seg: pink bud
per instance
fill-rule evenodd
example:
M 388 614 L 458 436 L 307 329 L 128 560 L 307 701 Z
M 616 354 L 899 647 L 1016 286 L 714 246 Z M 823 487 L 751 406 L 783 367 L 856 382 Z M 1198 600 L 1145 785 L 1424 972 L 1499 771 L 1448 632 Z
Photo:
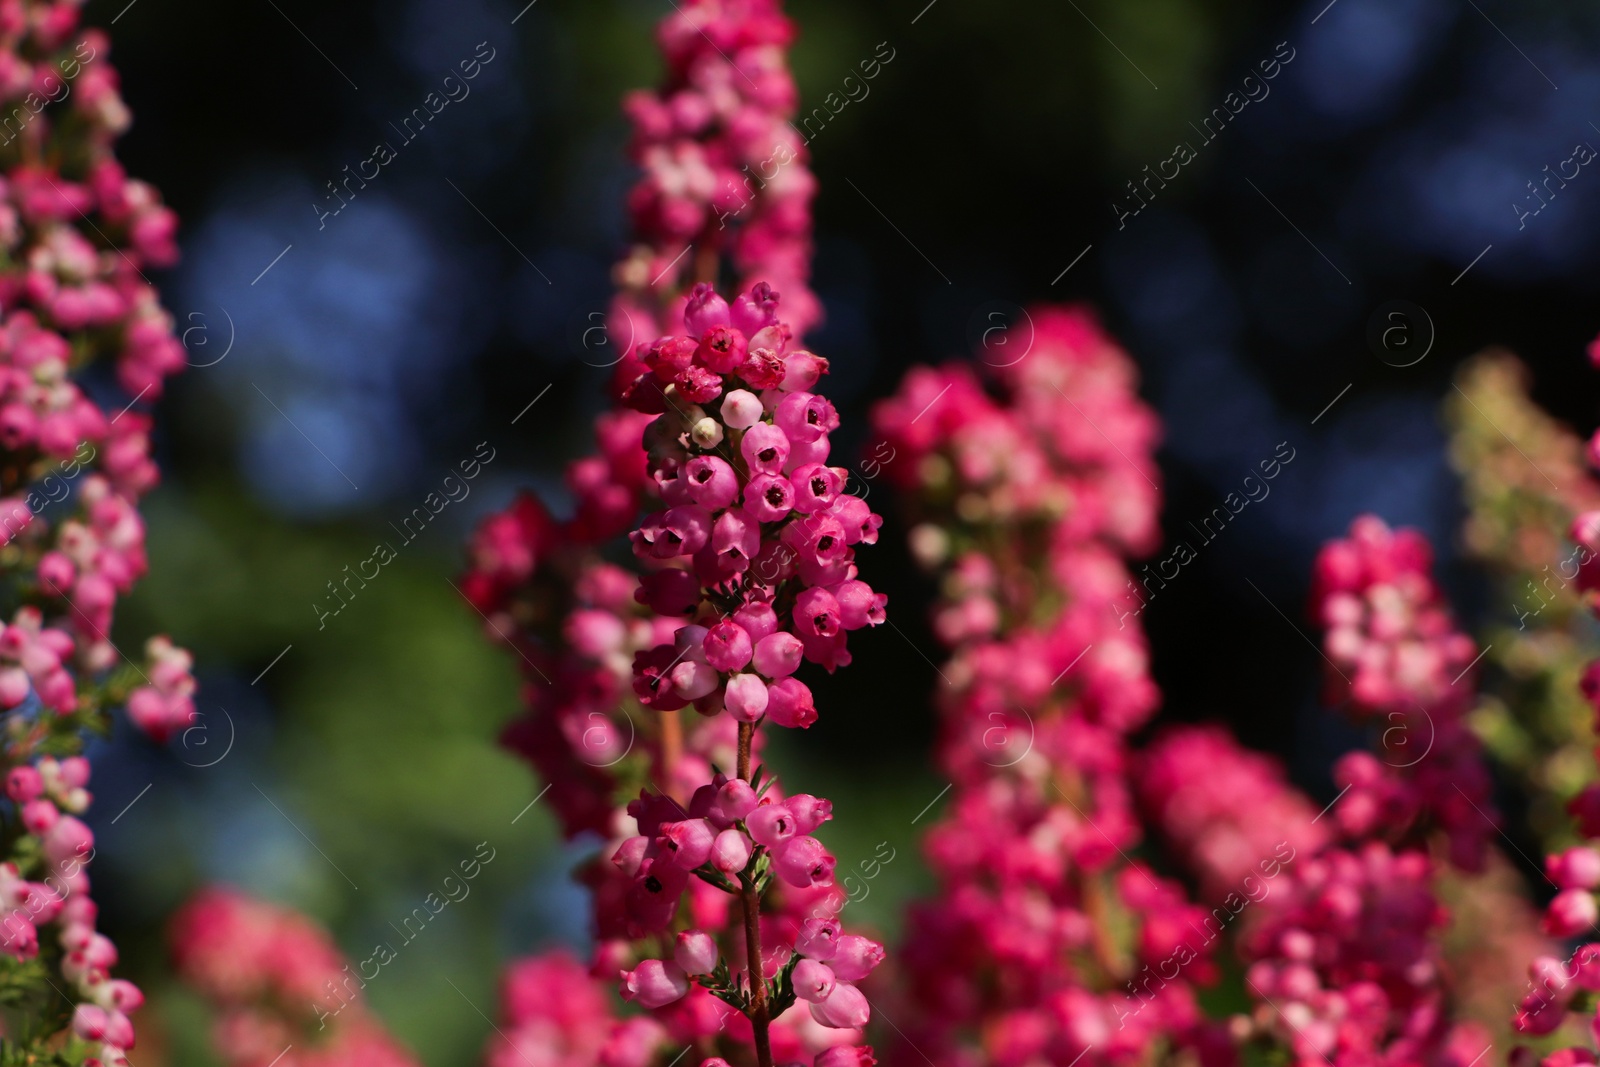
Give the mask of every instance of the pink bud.
M 677 963 L 651 959 L 640 962 L 632 972 L 623 972 L 621 994 L 624 1000 L 637 1001 L 643 1008 L 652 1009 L 662 1007 L 681 998 L 688 992 L 689 982 L 686 974 Z
M 670 675 L 674 689 L 679 696 L 688 701 L 697 700 L 714 692 L 722 684 L 722 676 L 716 669 L 706 663 L 686 659 L 675 666 Z
M 733 615 L 733 620 L 746 630 L 752 641 L 757 643 L 777 630 L 778 621 L 775 611 L 769 603 L 753 602 L 741 606 Z
M 736 574 L 745 571 L 760 549 L 760 524 L 741 508 L 730 508 L 718 516 L 713 526 L 712 547 L 722 563 Z
M 724 397 L 720 410 L 723 422 L 731 429 L 742 430 L 749 428 L 761 420 L 763 408 L 760 400 L 754 393 L 741 389 L 730 390 Z
M 1558 893 L 1547 906 L 1543 924 L 1545 931 L 1554 937 L 1570 937 L 1594 925 L 1600 918 L 1600 911 L 1591 892 L 1587 889 L 1571 888 Z
M 10 708 L 22 703 L 27 699 L 30 691 L 30 681 L 27 673 L 21 668 L 12 667 L 0 669 L 0 706 Z
M 90 780 L 91 766 L 88 760 L 82 756 L 72 756 L 60 761 L 59 766 L 62 782 L 69 788 L 79 788 L 87 786 Z
M 113 1048 L 126 1050 L 135 1046 L 135 1034 L 131 1021 L 122 1012 L 113 1010 L 107 1013 L 107 1023 L 103 1040 L 106 1045 Z
M 0 918 L 0 951 L 19 960 L 29 960 L 38 954 L 38 931 L 26 912 L 18 909 Z
M 736 778 L 728 780 L 719 787 L 713 812 L 710 816 L 714 821 L 719 819 L 726 825 L 745 818 L 757 805 L 758 801 L 754 790 L 748 781 Z
M 109 1015 L 102 1007 L 85 1002 L 78 1004 L 74 1010 L 71 1026 L 74 1032 L 85 1041 L 100 1042 L 105 1040 L 110 1021 Z
M 834 972 L 841 981 L 855 982 L 863 979 L 883 961 L 885 953 L 883 945 L 862 936 L 846 934 L 837 938 L 837 952 L 830 962 Z
M 793 393 L 805 391 L 814 388 L 821 376 L 828 373 L 829 361 L 808 351 L 801 350 L 788 354 L 785 363 L 785 376 L 781 386 L 782 390 Z
M 752 654 L 752 641 L 744 629 L 735 622 L 724 620 L 710 627 L 703 644 L 707 664 L 727 674 L 738 671 L 751 661 Z M 762 708 L 757 709 L 756 718 L 765 707 L 764 694 L 761 700 Z
M 809 834 L 824 822 L 832 818 L 832 805 L 830 801 L 807 794 L 798 794 L 788 798 L 783 802 L 794 816 L 797 834 Z
M 802 959 L 796 966 L 792 974 L 793 987 L 797 997 L 808 1002 L 819 1002 L 825 1000 L 833 992 L 835 985 L 835 974 L 826 964 L 812 959 Z
M 623 874 L 631 878 L 637 875 L 640 870 L 650 843 L 648 838 L 642 835 L 625 839 L 612 856 L 612 861 Z
M 777 679 L 789 676 L 797 670 L 803 657 L 804 646 L 798 638 L 788 632 L 775 632 L 761 639 L 754 647 L 753 662 L 757 672 L 769 678 Z
M 685 870 L 693 870 L 708 861 L 716 834 L 709 822 L 703 819 L 690 819 L 674 822 L 664 823 L 661 827 L 661 839 L 674 864 Z
M 737 722 L 751 723 L 758 721 L 765 712 L 769 701 L 767 685 L 756 675 L 748 673 L 734 675 L 728 679 L 724 699 L 725 706 Z
M 1554 883 L 1563 889 L 1575 888 L 1592 889 L 1600 885 L 1600 854 L 1593 849 L 1585 847 L 1573 847 L 1560 854 L 1546 857 L 1546 872 Z
M 797 888 L 806 889 L 816 885 L 832 885 L 835 860 L 816 838 L 808 836 L 794 836 L 775 847 L 773 854 L 773 870 L 785 881 Z
M 747 865 L 753 850 L 750 840 L 743 832 L 735 829 L 727 829 L 718 834 L 713 846 L 711 862 L 715 868 L 725 873 L 733 874 L 743 871 Z
M 833 588 L 832 592 L 838 604 L 841 624 L 847 630 L 855 630 L 868 625 L 876 626 L 885 621 L 886 595 L 875 593 L 867 583 L 852 579 L 843 582 Z
M 76 578 L 76 568 L 68 557 L 60 551 L 51 551 L 41 557 L 37 570 L 37 575 L 41 585 L 45 590 L 59 596 L 64 595 L 74 586 Z
M 697 338 L 714 327 L 727 326 L 730 321 L 730 309 L 728 303 L 716 293 L 712 285 L 702 282 L 696 284 L 692 289 L 684 311 L 684 324 L 687 332 Z
M 719 952 L 715 941 L 708 933 L 698 930 L 689 930 L 677 934 L 674 959 L 687 975 L 708 974 L 715 970 L 719 959 Z
M 793 814 L 784 803 L 763 803 L 745 816 L 745 823 L 751 837 L 758 843 L 772 849 L 795 836 L 797 831 Z
M 771 722 L 787 728 L 806 728 L 816 721 L 817 715 L 810 691 L 804 684 L 791 677 L 785 677 L 773 682 L 768 688 L 768 699 L 767 714 Z
M 121 979 L 113 979 L 108 984 L 109 999 L 115 1008 L 124 1013 L 130 1013 L 136 1011 L 144 1002 L 143 994 L 139 988 L 131 982 Z
M 815 1058 L 813 1067 L 875 1067 L 877 1062 L 871 1046 L 836 1045 L 822 1051 Z
M 26 804 L 43 794 L 44 786 L 43 778 L 33 766 L 23 765 L 14 768 L 7 773 L 5 781 L 6 795 L 16 804 Z
M 864 543 L 871 544 L 876 543 L 879 529 L 883 518 L 872 513 L 870 508 L 862 498 L 846 494 L 838 497 L 828 512 L 842 524 L 848 544 Z
M 748 292 L 737 296 L 730 310 L 730 320 L 732 325 L 749 335 L 776 324 L 779 296 L 767 282 L 759 282 Z
M 810 1004 L 810 1012 L 814 1020 L 823 1026 L 842 1029 L 858 1029 L 865 1026 L 870 1019 L 870 1008 L 865 997 L 855 986 L 838 981 L 827 1000 Z
M 824 961 L 832 960 L 837 952 L 837 942 L 841 934 L 841 927 L 837 919 L 812 917 L 803 923 L 795 945 L 796 951 L 809 958 Z
M 1577 543 L 1595 551 L 1600 551 L 1600 510 L 1592 510 L 1578 515 L 1573 521 L 1570 531 L 1571 538 Z
M 23 805 L 21 813 L 22 822 L 29 833 L 41 836 L 51 830 L 60 819 L 60 812 L 52 801 L 40 798 L 29 802 Z

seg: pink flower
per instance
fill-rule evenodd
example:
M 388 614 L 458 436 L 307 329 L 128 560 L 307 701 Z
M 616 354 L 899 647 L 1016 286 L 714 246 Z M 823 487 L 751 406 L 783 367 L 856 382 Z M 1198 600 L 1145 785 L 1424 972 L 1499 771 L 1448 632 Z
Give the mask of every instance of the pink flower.
M 690 930 L 677 934 L 674 956 L 675 961 L 686 974 L 691 975 L 710 974 L 716 967 L 720 957 L 715 940 L 704 931 Z
M 1554 883 L 1563 889 L 1579 888 L 1592 889 L 1600 885 L 1600 853 L 1591 848 L 1581 846 L 1571 848 L 1562 853 L 1547 857 L 1545 865 L 1546 873 Z
M 769 473 L 756 476 L 747 483 L 742 496 L 744 507 L 759 522 L 776 522 L 782 520 L 793 509 L 795 500 L 793 487 L 789 480 L 781 476 Z
M 26 804 L 43 793 L 44 783 L 39 773 L 33 766 L 23 765 L 14 767 L 6 773 L 5 784 L 6 796 L 17 804 Z
M 885 955 L 883 945 L 861 936 L 845 934 L 836 938 L 836 950 L 830 961 L 833 972 L 841 981 L 856 982 L 867 977 L 882 961 Z
M 816 838 L 808 836 L 792 836 L 773 848 L 773 870 L 785 881 L 797 888 L 805 889 L 815 885 L 828 885 L 832 883 L 835 861 Z
M 776 632 L 762 638 L 754 647 L 752 661 L 757 671 L 766 677 L 774 679 L 787 677 L 798 669 L 805 649 L 800 639 L 787 632 Z
M 1558 893 L 1547 906 L 1544 919 L 1544 927 L 1547 933 L 1557 937 L 1570 937 L 1592 927 L 1600 918 L 1600 911 L 1591 892 L 1583 888 L 1569 888 Z
M 797 996 L 802 1000 L 812 1003 L 820 1002 L 828 998 L 835 988 L 835 976 L 833 971 L 824 963 L 811 959 L 802 959 L 796 966 L 792 974 L 793 987 Z
M 824 398 L 808 393 L 789 393 L 779 404 L 775 416 L 776 425 L 793 441 L 813 441 L 836 430 L 840 424 L 838 415 L 832 404 Z
M 762 804 L 745 816 L 745 823 L 750 835 L 756 843 L 773 849 L 792 838 L 797 832 L 797 823 L 792 812 L 785 804 L 768 802 Z
M 817 1054 L 813 1067 L 875 1067 L 877 1061 L 870 1046 L 835 1045 Z
M 735 500 L 739 492 L 738 478 L 731 466 L 718 456 L 695 456 L 687 463 L 686 476 L 689 487 L 688 491 L 695 504 L 713 510 L 725 508 Z
M 735 622 L 724 620 L 711 627 L 704 640 L 706 662 L 719 671 L 730 673 L 740 670 L 751 661 L 753 649 L 752 642 L 747 632 Z
M 727 681 L 724 702 L 731 715 L 739 722 L 756 722 L 765 713 L 769 704 L 769 691 L 767 685 L 756 674 L 744 673 L 731 676 Z
M 817 715 L 809 688 L 792 677 L 784 677 L 768 685 L 768 701 L 766 712 L 769 719 L 777 725 L 789 728 L 806 728 L 816 721 Z
M 703 819 L 691 819 L 662 824 L 660 831 L 663 842 L 674 863 L 685 870 L 691 870 L 706 863 L 710 858 L 716 834 L 709 822 Z
M 823 1026 L 840 1029 L 861 1029 L 870 1020 L 870 1007 L 865 997 L 855 986 L 842 982 L 837 982 L 825 1000 L 810 1003 L 809 1007 L 812 1018 Z
M 727 326 L 730 321 L 730 309 L 726 301 L 716 293 L 714 287 L 704 282 L 694 285 L 684 311 L 684 326 L 691 335 L 699 336 L 713 329 Z
M 746 431 L 740 445 L 741 452 L 752 473 L 772 475 L 780 474 L 790 452 L 790 442 L 783 430 L 770 423 L 757 423 Z
M 647 959 L 640 962 L 634 970 L 622 972 L 621 994 L 624 1000 L 636 1001 L 643 1007 L 650 1009 L 660 1008 L 681 998 L 688 992 L 689 982 L 684 970 L 675 962 Z
M 711 861 L 714 866 L 725 873 L 733 874 L 744 870 L 748 864 L 753 850 L 750 839 L 741 831 L 734 829 L 727 829 L 718 834 L 713 846 Z

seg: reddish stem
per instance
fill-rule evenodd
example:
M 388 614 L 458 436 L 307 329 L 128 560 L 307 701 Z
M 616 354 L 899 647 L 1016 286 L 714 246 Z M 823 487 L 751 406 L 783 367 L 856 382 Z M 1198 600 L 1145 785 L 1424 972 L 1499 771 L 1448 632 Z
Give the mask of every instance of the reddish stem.
M 769 1014 L 766 984 L 762 959 L 759 918 L 760 896 L 754 885 L 746 883 L 741 894 L 743 908 L 746 946 L 751 992 L 751 1006 L 749 1011 L 757 1054 L 760 1067 L 773 1067 L 769 1035 Z M 754 724 L 740 723 L 738 730 L 737 772 L 739 778 L 750 782 L 751 768 L 751 753 L 754 731 Z

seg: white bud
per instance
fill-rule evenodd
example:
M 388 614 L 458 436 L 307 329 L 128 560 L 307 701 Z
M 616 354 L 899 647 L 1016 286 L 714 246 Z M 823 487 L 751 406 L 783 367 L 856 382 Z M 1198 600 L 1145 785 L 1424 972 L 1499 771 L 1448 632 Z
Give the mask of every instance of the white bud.
M 722 425 L 714 419 L 708 416 L 694 423 L 691 430 L 691 438 L 696 445 L 703 449 L 713 449 L 721 443 L 724 435 Z

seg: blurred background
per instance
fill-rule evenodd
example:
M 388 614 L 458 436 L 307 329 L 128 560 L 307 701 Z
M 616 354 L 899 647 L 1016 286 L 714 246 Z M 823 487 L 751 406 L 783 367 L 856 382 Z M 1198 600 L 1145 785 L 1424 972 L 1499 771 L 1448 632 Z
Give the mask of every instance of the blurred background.
M 622 93 L 658 78 L 650 31 L 666 7 L 655 0 L 406 0 L 379 2 L 91 0 L 86 21 L 109 29 L 135 124 L 120 150 L 130 173 L 154 182 L 182 217 L 183 264 L 161 282 L 194 364 L 160 405 L 165 485 L 148 500 L 152 572 L 118 620 L 131 633 L 164 630 L 196 653 L 203 725 L 166 749 L 119 735 L 94 752 L 104 925 L 132 962 L 160 960 L 165 917 L 200 883 L 219 879 L 310 911 L 359 959 L 483 841 L 496 851 L 469 899 L 448 909 L 366 991 L 398 1036 L 437 1067 L 477 1061 L 499 961 L 556 943 L 583 944 L 583 907 L 566 874 L 584 852 L 560 847 L 528 771 L 493 742 L 518 705 L 514 670 L 451 586 L 469 527 L 527 485 L 561 509 L 560 466 L 586 448 L 610 358 L 584 335 L 609 300 L 609 268 L 625 241 Z M 1533 365 L 1537 399 L 1586 433 L 1596 421 L 1600 387 L 1582 352 L 1600 325 L 1600 174 L 1576 147 L 1600 144 L 1600 7 L 1530 0 L 1318 0 L 1299 6 L 1240 0 L 888 0 L 792 0 L 803 108 L 818 106 L 863 59 L 893 51 L 868 93 L 829 119 L 810 145 L 818 179 L 816 285 L 828 315 L 810 346 L 834 361 L 829 387 L 859 445 L 867 409 L 910 366 L 1026 342 L 1025 305 L 1088 300 L 1140 363 L 1145 397 L 1164 418 L 1165 529 L 1182 538 L 1285 441 L 1295 460 L 1145 611 L 1168 721 L 1223 719 L 1250 745 L 1280 753 L 1303 788 L 1330 798 L 1328 763 L 1354 742 L 1317 711 L 1319 656 L 1300 633 L 1313 552 L 1365 509 L 1429 533 L 1462 614 L 1506 613 L 1455 554 L 1461 509 L 1438 412 L 1456 364 L 1489 344 L 1511 347 Z M 870 556 L 871 580 L 889 592 L 896 625 L 861 634 L 856 666 L 817 687 L 822 722 L 782 751 L 780 761 L 841 809 L 828 839 L 843 864 L 894 849 L 859 918 L 887 934 L 922 883 L 916 841 L 944 784 L 928 766 L 933 643 L 920 614 L 928 596 L 893 530 Z M 155 972 L 128 975 L 165 994 L 145 1030 L 181 1064 L 204 1064 L 202 1010 Z M 392 528 L 472 454 L 493 455 L 469 493 L 403 546 Z M 462 60 L 477 56 L 483 72 L 413 141 L 393 130 Z M 385 540 L 398 558 L 337 612 L 329 589 Z M 340 185 L 382 140 L 399 150 L 353 198 Z

